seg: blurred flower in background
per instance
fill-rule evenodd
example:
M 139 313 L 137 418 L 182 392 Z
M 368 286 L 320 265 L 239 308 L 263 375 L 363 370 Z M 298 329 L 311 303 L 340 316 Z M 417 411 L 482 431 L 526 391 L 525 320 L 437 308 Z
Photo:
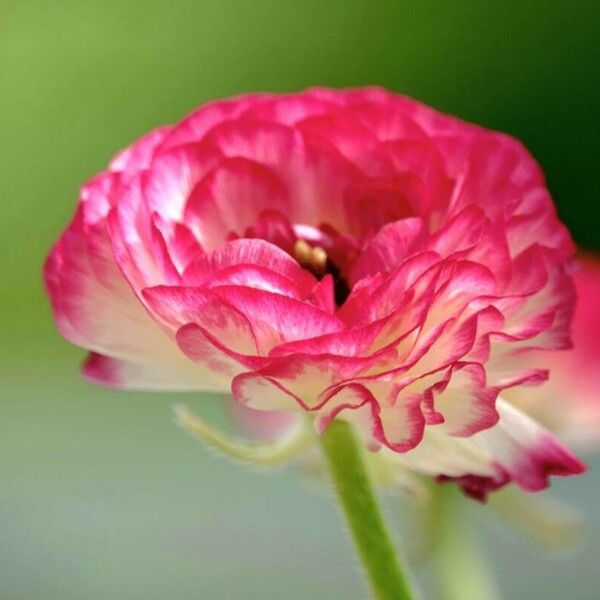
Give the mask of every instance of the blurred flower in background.
M 533 416 L 565 440 L 583 450 L 596 450 L 600 445 L 600 256 L 581 252 L 574 269 L 574 278 L 577 298 L 572 328 L 572 338 L 573 348 L 545 354 L 543 359 L 550 375 L 548 384 L 541 387 L 506 391 L 505 396 L 509 401 Z

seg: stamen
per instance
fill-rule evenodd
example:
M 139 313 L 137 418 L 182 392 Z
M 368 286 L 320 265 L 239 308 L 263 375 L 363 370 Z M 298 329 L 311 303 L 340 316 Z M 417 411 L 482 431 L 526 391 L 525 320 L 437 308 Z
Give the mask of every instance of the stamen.
M 293 248 L 294 258 L 302 265 L 308 265 L 311 253 L 311 246 L 304 240 L 298 239 L 295 243 Z
M 302 266 L 313 273 L 316 277 L 320 278 L 326 274 L 327 265 L 328 259 L 327 254 L 324 249 L 319 246 L 315 247 L 310 246 L 305 240 L 299 239 L 294 243 L 294 257 L 298 262 Z
M 318 246 L 312 247 L 309 243 L 302 239 L 298 239 L 294 244 L 293 253 L 294 257 L 302 267 L 308 270 L 316 277 L 320 279 L 329 273 L 332 277 L 334 282 L 334 287 L 335 299 L 337 306 L 341 306 L 347 298 L 350 292 L 349 286 L 335 263 L 328 257 L 327 253 L 322 247 Z
M 327 266 L 328 258 L 326 251 L 322 247 L 317 246 L 312 249 L 312 253 L 311 258 L 313 262 L 315 269 L 319 272 L 325 274 Z

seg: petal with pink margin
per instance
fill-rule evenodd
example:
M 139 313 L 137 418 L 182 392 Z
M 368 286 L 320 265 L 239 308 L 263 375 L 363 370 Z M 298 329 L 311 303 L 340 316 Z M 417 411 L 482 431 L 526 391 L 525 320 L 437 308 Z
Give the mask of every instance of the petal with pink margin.
M 344 325 L 333 315 L 311 304 L 279 294 L 257 289 L 253 289 L 241 286 L 221 286 L 213 289 L 213 293 L 246 317 L 251 324 L 260 354 L 268 354 L 272 348 L 282 343 L 305 339 L 342 330 Z
M 434 476 L 442 476 L 442 480 L 452 479 L 457 481 L 467 493 L 479 499 L 485 499 L 487 493 L 512 481 L 527 491 L 538 491 L 547 487 L 551 475 L 566 476 L 580 474 L 585 471 L 585 465 L 559 442 L 553 435 L 527 416 L 500 399 L 495 403 L 500 416 L 498 424 L 467 438 L 452 437 L 446 433 L 443 425 L 428 427 L 421 443 L 412 450 L 403 454 L 387 454 L 388 458 L 417 471 Z
M 195 233 L 201 244 L 208 250 L 217 248 L 227 241 L 231 232 L 242 236 L 249 227 L 255 224 L 260 214 L 269 209 L 281 210 L 285 215 L 290 212 L 287 188 L 274 171 L 256 161 L 236 156 L 224 159 L 195 185 L 186 202 L 184 217 L 186 223 Z
M 212 389 L 213 379 L 210 372 L 200 369 L 186 358 L 177 346 L 149 315 L 134 294 L 115 263 L 103 223 L 84 225 L 81 207 L 73 222 L 53 249 L 46 262 L 44 270 L 45 282 L 52 304 L 56 324 L 62 335 L 72 343 L 104 356 L 106 361 L 119 361 L 136 366 L 135 388 L 141 386 L 141 372 L 153 370 L 157 373 L 178 372 L 178 380 L 171 383 L 176 387 L 184 386 L 188 389 Z M 119 364 L 98 370 L 113 382 L 127 387 L 130 383 L 124 376 L 128 371 Z
M 297 262 L 287 253 L 275 245 L 260 239 L 240 239 L 229 242 L 220 248 L 199 258 L 191 263 L 184 273 L 183 278 L 187 285 L 200 286 L 221 270 L 236 265 L 254 265 L 268 269 L 297 283 L 307 296 L 317 283 L 315 278 L 307 271 L 301 268 Z
M 315 429 L 321 434 L 335 417 L 352 422 L 358 429 L 370 450 L 377 450 L 382 444 L 395 452 L 405 452 L 417 446 L 422 438 L 425 425 L 425 420 L 420 407 L 420 399 L 418 395 L 405 396 L 400 400 L 392 383 L 377 382 L 367 386 L 355 383 L 344 384 L 331 391 L 321 409 L 315 422 Z
M 169 286 L 157 286 L 157 287 L 143 289 L 143 296 L 150 312 L 166 326 L 173 334 L 179 330 L 181 326 L 191 323 L 198 325 L 217 339 L 226 347 L 239 354 L 255 355 L 257 351 L 257 345 L 251 324 L 243 314 L 227 303 L 223 301 L 211 290 L 200 288 Z
M 262 388 L 273 387 L 270 394 L 274 394 L 281 406 L 289 406 L 292 400 L 303 410 L 313 410 L 318 408 L 328 401 L 329 391 L 334 385 L 357 376 L 381 363 L 381 371 L 393 363 L 396 353 L 392 350 L 370 357 L 347 357 L 323 354 L 319 355 L 295 354 L 270 360 L 268 364 L 256 372 L 243 373 L 232 383 L 232 392 L 238 401 L 257 409 L 263 408 L 263 397 L 252 392 L 257 385 Z
M 91 352 L 82 365 L 82 373 L 89 382 L 111 388 L 133 390 L 152 391 L 201 391 L 206 392 L 225 391 L 229 390 L 229 378 L 221 376 L 218 372 L 207 369 L 202 369 L 188 360 L 182 361 L 176 364 L 148 364 L 118 359 Z
M 366 245 L 354 264 L 349 278 L 351 282 L 356 282 L 367 276 L 371 276 L 379 272 L 387 274 L 394 270 L 407 256 L 413 247 L 424 233 L 424 223 L 422 219 L 413 217 L 400 220 L 384 225 L 374 237 Z
M 148 168 L 155 151 L 172 129 L 171 125 L 155 129 L 143 136 L 131 145 L 119 152 L 111 161 L 109 165 L 109 171 L 120 173 L 124 180 L 127 180 L 130 176 Z

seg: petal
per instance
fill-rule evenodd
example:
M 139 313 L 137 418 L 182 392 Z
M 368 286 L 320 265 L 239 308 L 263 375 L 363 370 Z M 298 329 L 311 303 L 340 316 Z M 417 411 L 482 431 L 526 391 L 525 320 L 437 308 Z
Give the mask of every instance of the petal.
M 187 285 L 202 285 L 222 269 L 237 265 L 253 265 L 267 269 L 297 283 L 306 294 L 317 284 L 315 278 L 301 267 L 290 255 L 271 243 L 258 239 L 241 239 L 229 242 L 217 250 L 198 258 L 186 269 L 183 278 Z
M 264 94 L 248 94 L 234 98 L 210 102 L 192 112 L 173 128 L 162 144 L 161 150 L 164 150 L 198 141 L 204 137 L 213 127 L 226 120 L 235 119 L 250 107 L 263 98 L 267 99 L 271 96 Z
M 104 356 L 103 360 L 109 361 L 115 359 L 140 366 L 140 370 L 155 369 L 188 374 L 184 380 L 194 384 L 196 389 L 211 388 L 209 375 L 195 369 L 173 341 L 148 314 L 142 304 L 134 294 L 115 262 L 104 224 L 84 225 L 80 209 L 69 229 L 65 232 L 49 256 L 45 266 L 45 282 L 52 304 L 56 325 L 63 336 L 73 343 Z M 115 368 L 99 368 L 99 373 L 114 373 L 107 378 L 127 384 L 123 377 L 115 375 Z
M 171 286 L 159 286 L 152 288 L 143 289 L 143 296 L 151 313 L 163 322 L 171 331 L 176 332 L 181 326 L 191 323 L 198 325 L 217 339 L 226 347 L 240 354 L 256 355 L 257 351 L 255 339 L 251 324 L 240 311 L 223 301 L 210 290 L 199 288 L 194 288 Z
M 349 329 L 313 338 L 284 343 L 276 347 L 270 352 L 270 356 L 283 356 L 297 353 L 316 354 L 330 354 L 349 357 L 364 356 L 369 354 L 376 336 L 380 333 L 385 324 L 386 320 L 381 320 L 362 327 Z
M 226 121 L 213 128 L 203 142 L 216 146 L 226 157 L 241 157 L 262 165 L 271 171 L 283 185 L 291 204 L 288 216 L 292 222 L 318 226 L 324 221 L 342 231 L 346 226 L 342 200 L 349 183 L 358 175 L 358 170 L 334 150 L 304 139 L 300 133 L 284 125 L 270 122 L 241 118 L 234 121 Z
M 121 173 L 125 179 L 145 169 L 147 169 L 157 148 L 171 131 L 171 127 L 162 127 L 154 130 L 143 136 L 133 144 L 118 153 L 111 161 L 109 167 L 110 171 Z
M 273 171 L 255 161 L 239 157 L 224 159 L 195 186 L 185 206 L 185 220 L 195 233 L 202 245 L 208 249 L 214 249 L 226 242 L 232 232 L 243 236 L 247 229 L 256 223 L 258 216 L 267 209 L 279 209 L 285 214 L 289 213 L 288 194 L 284 184 Z
M 149 285 L 158 285 L 170 280 L 172 273 L 170 269 L 165 272 L 164 267 L 171 261 L 166 254 L 166 249 L 154 230 L 151 215 L 144 200 L 143 191 L 143 175 L 136 175 L 128 182 L 127 186 L 121 189 L 118 202 L 108 215 L 106 220 L 109 236 L 116 262 L 130 284 L 136 292 Z M 165 259 L 157 261 L 157 257 L 162 254 Z
M 498 400 L 496 406 L 500 416 L 498 424 L 465 439 L 449 436 L 442 425 L 428 427 L 421 443 L 411 451 L 395 455 L 392 459 L 418 471 L 432 475 L 440 475 L 444 479 L 456 480 L 468 494 L 479 499 L 484 499 L 488 492 L 503 486 L 512 481 L 527 491 L 538 491 L 549 486 L 549 477 L 553 475 L 565 476 L 579 474 L 585 471 L 585 466 L 552 435 L 531 419 L 502 400 Z
M 376 383 L 366 386 L 354 383 L 341 386 L 332 391 L 321 409 L 315 422 L 316 431 L 321 434 L 334 418 L 347 420 L 357 426 L 369 449 L 376 450 L 382 445 L 396 452 L 405 452 L 417 446 L 422 439 L 425 423 L 418 396 L 406 396 L 400 400 L 393 385 Z
M 412 295 L 415 299 L 412 304 L 410 321 L 415 324 L 421 320 L 423 312 L 429 305 L 435 281 L 442 267 L 439 255 L 433 252 L 419 252 L 406 259 L 384 280 L 371 280 L 368 284 L 368 294 L 363 294 L 364 286 L 359 286 L 358 290 L 357 299 L 362 307 L 360 311 L 368 321 L 385 316 L 395 311 L 398 306 L 402 304 L 403 299 L 406 294 Z M 352 293 L 347 302 L 354 300 Z M 346 309 L 340 313 L 350 310 Z
M 294 245 L 299 236 L 297 236 L 292 225 L 286 215 L 277 210 L 266 209 L 257 215 L 254 215 L 255 221 L 251 226 L 247 228 L 244 234 L 244 238 L 255 238 L 267 241 L 277 246 L 289 254 L 293 254 Z
M 373 93 L 359 99 L 355 97 L 348 108 L 343 114 L 349 119 L 356 119 L 376 135 L 380 141 L 384 141 L 412 138 L 418 139 L 423 137 L 423 129 L 414 117 L 414 112 L 419 103 L 407 97 L 391 94 L 385 90 L 378 89 Z
M 331 146 L 354 164 L 359 164 L 363 170 L 371 170 L 378 172 L 381 168 L 374 159 L 377 155 L 374 151 L 378 141 L 374 131 L 363 125 L 356 119 L 349 118 L 344 111 L 336 111 L 335 113 L 307 118 L 296 124 L 297 128 L 309 139 L 314 143 Z
M 120 389 L 152 391 L 211 391 L 228 389 L 228 381 L 209 369 L 204 369 L 186 359 L 173 364 L 148 364 L 117 359 L 95 353 L 90 353 L 82 367 L 82 373 L 88 381 L 108 387 Z
M 227 382 L 227 389 L 231 384 L 232 378 L 250 369 L 260 368 L 263 364 L 259 358 L 240 354 L 223 345 L 219 340 L 206 330 L 194 323 L 189 323 L 177 330 L 176 339 L 180 349 L 189 359 L 216 374 Z
M 344 206 L 347 216 L 349 233 L 361 240 L 375 235 L 385 224 L 413 217 L 416 212 L 410 200 L 415 200 L 418 195 L 417 189 L 420 184 L 418 177 L 412 174 L 403 174 L 390 177 L 355 177 L 346 187 L 344 195 Z
M 335 316 L 320 309 L 313 305 L 271 292 L 239 286 L 222 286 L 213 289 L 213 292 L 225 302 L 239 311 L 251 323 L 261 354 L 266 354 L 274 347 L 282 343 L 315 337 L 328 333 L 343 330 L 343 325 Z
M 166 250 L 172 263 L 176 269 L 178 273 L 183 273 L 189 264 L 195 259 L 203 256 L 203 249 L 191 231 L 185 224 L 163 219 L 157 212 L 152 215 L 153 225 L 160 233 L 165 243 Z
M 341 385 L 330 393 L 327 401 L 317 414 L 314 423 L 316 432 L 321 435 L 335 418 L 343 419 L 353 424 L 361 435 L 369 449 L 376 450 L 380 447 L 374 433 L 376 429 L 381 436 L 381 423 L 378 417 L 379 407 L 370 391 L 360 384 Z
M 390 223 L 381 228 L 377 234 L 366 246 L 353 267 L 350 277 L 350 282 L 356 282 L 364 277 L 373 275 L 378 272 L 389 273 L 395 269 L 407 256 L 413 247 L 423 235 L 424 229 L 424 222 L 418 218 L 408 218 Z
M 508 216 L 506 227 L 512 255 L 518 254 L 532 244 L 537 243 L 556 251 L 561 258 L 571 257 L 575 251 L 575 246 L 567 228 L 559 220 L 551 197 L 547 189 L 540 185 L 527 190 L 522 196 L 522 202 L 513 213 Z
M 155 156 L 144 180 L 143 187 L 144 204 L 148 207 L 150 213 L 157 212 L 164 218 L 176 221 L 182 221 L 185 207 L 190 194 L 199 181 L 222 160 L 222 155 L 213 145 L 196 143 L 183 146 L 159 153 Z
M 304 421 L 304 416 L 296 412 L 274 411 L 265 411 L 253 409 L 234 400 L 232 396 L 229 395 L 223 398 L 234 420 L 237 425 L 239 430 L 253 439 L 262 440 L 273 441 L 286 436 Z
M 114 206 L 118 198 L 118 193 L 123 183 L 120 173 L 104 172 L 90 180 L 82 187 L 80 195 L 80 206 L 82 207 L 84 223 L 94 224 L 105 219 L 110 211 Z
M 306 290 L 302 290 L 300 286 L 294 281 L 267 268 L 254 265 L 245 265 L 241 264 L 231 266 L 220 270 L 213 275 L 205 282 L 205 286 L 211 289 L 223 286 L 243 286 L 254 289 L 263 290 L 284 295 L 293 298 L 300 300 L 302 299 Z
M 300 410 L 301 404 L 298 400 L 274 380 L 257 373 L 241 373 L 236 376 L 232 383 L 231 390 L 235 400 L 245 407 L 259 411 L 289 411 Z
M 449 371 L 443 380 L 435 384 L 431 390 L 433 404 L 436 410 L 442 417 L 448 435 L 466 437 L 495 425 L 500 418 L 494 403 L 500 390 L 486 386 L 486 379 L 485 370 L 482 365 L 475 363 L 456 363 Z
M 245 109 L 243 113 L 244 118 L 273 121 L 289 125 L 293 125 L 306 118 L 317 115 L 327 113 L 339 107 L 339 99 L 330 97 L 324 98 L 311 89 L 303 93 L 278 96 L 264 99 Z
M 334 313 L 336 309 L 334 279 L 330 274 L 327 274 L 319 281 L 315 285 L 308 296 L 307 300 L 323 310 L 330 313 Z
M 204 139 L 205 142 L 215 146 L 227 157 L 239 157 L 247 159 L 271 168 L 278 174 L 283 175 L 284 172 L 280 168 L 288 159 L 296 154 L 300 143 L 299 137 L 293 129 L 279 123 L 243 118 L 224 121 L 218 124 L 209 131 Z M 282 180 L 286 180 L 285 175 Z
M 276 410 L 285 406 L 290 407 L 294 401 L 303 410 L 313 410 L 328 402 L 330 388 L 339 383 L 351 379 L 368 370 L 381 361 L 385 362 L 386 357 L 353 358 L 328 355 L 309 355 L 296 354 L 273 360 L 255 373 L 246 373 L 237 378 L 232 387 L 233 395 L 242 403 L 257 409 L 268 410 Z M 259 390 L 269 389 L 269 398 L 277 398 L 277 406 L 264 406 L 266 396 L 258 394 Z

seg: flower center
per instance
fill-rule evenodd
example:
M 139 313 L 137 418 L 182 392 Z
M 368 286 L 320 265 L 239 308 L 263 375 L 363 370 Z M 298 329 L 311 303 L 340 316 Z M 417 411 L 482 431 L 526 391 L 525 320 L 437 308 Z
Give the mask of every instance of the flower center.
M 332 276 L 334 287 L 334 295 L 336 304 L 338 307 L 342 305 L 348 297 L 350 293 L 350 288 L 347 282 L 343 277 L 339 268 L 328 256 L 326 251 L 320 246 L 311 246 L 308 242 L 303 239 L 297 239 L 293 248 L 293 256 L 301 266 L 312 273 L 316 278 L 320 280 L 328 274 Z

